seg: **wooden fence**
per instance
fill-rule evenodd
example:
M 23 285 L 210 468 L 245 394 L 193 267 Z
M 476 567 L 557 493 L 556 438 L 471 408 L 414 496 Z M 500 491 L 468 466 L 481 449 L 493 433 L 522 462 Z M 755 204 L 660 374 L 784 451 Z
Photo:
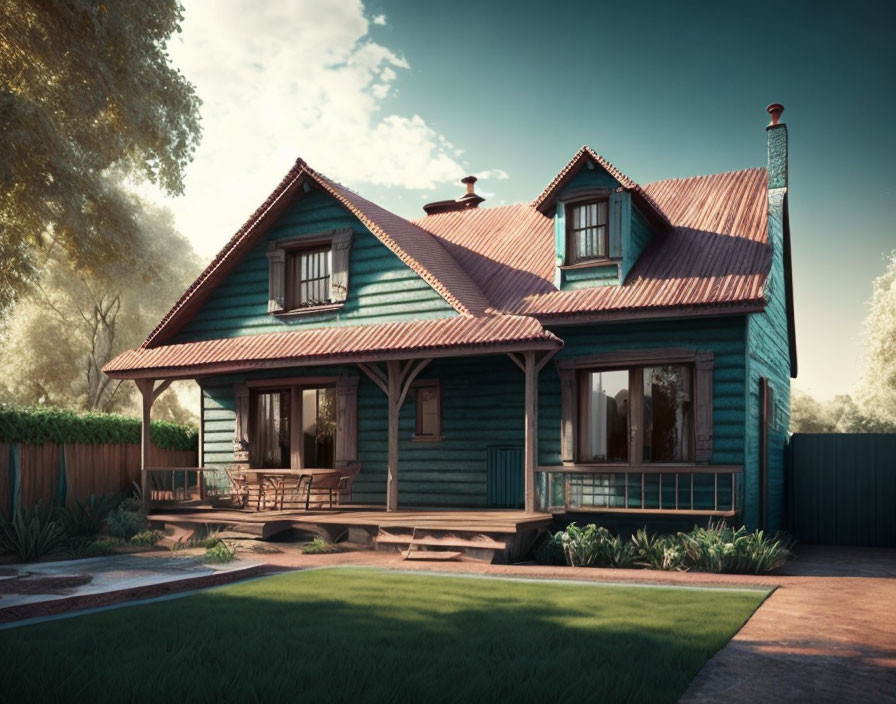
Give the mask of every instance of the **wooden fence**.
M 798 434 L 791 436 L 787 456 L 790 529 L 801 542 L 834 545 L 896 547 L 896 434 Z
M 141 449 L 139 444 L 68 444 L 46 443 L 38 445 L 19 443 L 0 443 L 0 511 L 9 516 L 18 508 L 28 509 L 42 499 L 56 505 L 64 505 L 68 502 L 87 498 L 92 494 L 100 495 L 129 491 L 135 481 L 139 483 Z M 196 466 L 198 459 L 197 451 L 165 450 L 152 446 L 149 464 L 160 467 L 181 466 Z

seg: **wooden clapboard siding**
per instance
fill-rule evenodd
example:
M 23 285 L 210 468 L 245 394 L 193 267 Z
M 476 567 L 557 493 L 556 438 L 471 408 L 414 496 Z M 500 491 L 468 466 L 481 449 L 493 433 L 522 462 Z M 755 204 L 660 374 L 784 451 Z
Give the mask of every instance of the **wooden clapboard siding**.
M 653 233 L 646 219 L 640 211 L 632 205 L 632 213 L 630 235 L 629 240 L 623 251 L 623 259 L 621 265 L 620 278 L 620 282 L 624 282 L 629 273 L 636 262 L 647 245 Z
M 776 404 L 782 411 L 776 420 L 773 416 L 769 427 L 768 458 L 768 485 L 765 524 L 769 530 L 783 528 L 785 499 L 784 463 L 790 416 L 790 361 L 783 252 L 783 196 L 780 191 L 769 194 L 769 240 L 772 246 L 772 261 L 765 294 L 769 301 L 765 311 L 749 316 L 747 327 L 748 371 L 747 399 L 748 411 L 745 430 L 746 444 L 745 485 L 746 491 L 745 520 L 749 526 L 756 527 L 762 524 L 760 509 L 762 490 L 760 474 L 760 438 L 761 406 L 759 388 L 759 378 L 767 377 Z
M 563 272 L 563 290 L 575 290 L 602 285 L 618 285 L 619 281 L 618 265 L 603 265 L 605 266 L 565 269 Z
M 457 314 L 452 307 L 428 284 L 406 265 L 355 218 L 328 195 L 320 191 L 314 191 L 296 200 L 269 231 L 265 240 L 250 251 L 177 337 L 175 341 L 189 341 L 270 332 L 279 332 L 300 326 L 320 327 L 329 325 L 371 323 L 414 318 L 443 317 Z M 354 232 L 349 262 L 349 292 L 343 308 L 339 311 L 288 318 L 268 314 L 268 274 L 267 245 L 269 241 L 298 238 L 347 227 Z
M 722 318 L 685 320 L 676 322 L 650 321 L 578 326 L 550 327 L 551 331 L 564 339 L 565 345 L 556 359 L 625 351 L 681 347 L 714 353 L 713 380 L 713 442 L 711 464 L 742 464 L 744 460 L 745 384 L 745 321 L 743 317 Z M 557 465 L 561 463 L 560 444 L 561 408 L 559 376 L 553 364 L 548 364 L 541 374 L 539 396 L 539 465 Z

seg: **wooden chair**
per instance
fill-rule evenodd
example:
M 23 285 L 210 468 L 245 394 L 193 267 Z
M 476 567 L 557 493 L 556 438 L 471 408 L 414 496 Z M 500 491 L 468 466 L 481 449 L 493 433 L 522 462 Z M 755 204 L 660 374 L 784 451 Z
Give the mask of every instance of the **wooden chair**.
M 336 506 L 341 505 L 344 498 L 346 497 L 351 501 L 353 485 L 361 469 L 360 465 L 353 465 L 341 469 L 341 474 L 336 492 Z
M 231 486 L 231 493 L 234 505 L 239 508 L 245 507 L 249 500 L 249 483 L 245 472 L 232 468 L 226 468 L 225 473 Z

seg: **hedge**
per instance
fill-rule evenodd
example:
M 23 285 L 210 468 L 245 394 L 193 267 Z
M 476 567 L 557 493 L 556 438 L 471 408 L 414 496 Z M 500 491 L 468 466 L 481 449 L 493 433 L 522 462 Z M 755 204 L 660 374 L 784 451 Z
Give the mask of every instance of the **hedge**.
M 96 412 L 82 413 L 56 408 L 22 409 L 0 404 L 0 442 L 39 444 L 50 442 L 56 443 L 109 444 L 139 444 L 141 424 L 140 418 Z M 159 449 L 194 451 L 198 449 L 198 430 L 194 427 L 163 421 L 151 421 L 151 439 Z

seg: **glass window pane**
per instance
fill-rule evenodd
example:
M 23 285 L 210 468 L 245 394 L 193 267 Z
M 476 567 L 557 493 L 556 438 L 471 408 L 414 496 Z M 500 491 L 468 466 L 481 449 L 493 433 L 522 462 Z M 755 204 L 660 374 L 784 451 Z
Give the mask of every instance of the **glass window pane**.
M 417 399 L 419 406 L 419 426 L 417 430 L 417 435 L 425 435 L 434 436 L 439 433 L 439 421 L 438 417 L 439 409 L 438 389 L 431 387 L 427 387 L 418 389 Z
M 290 393 L 287 389 L 282 391 L 260 392 L 255 397 L 254 437 L 250 439 L 250 466 L 258 468 L 290 468 L 290 438 L 289 423 Z
M 585 386 L 587 398 L 582 400 L 587 404 L 587 441 L 585 459 L 589 461 L 604 462 L 624 462 L 628 460 L 628 417 L 629 395 L 627 369 L 614 371 L 590 372 L 586 374 L 587 382 Z
M 644 368 L 644 438 L 643 457 L 645 462 L 684 462 L 693 460 L 693 424 L 694 420 L 692 371 L 690 367 L 681 365 L 658 366 Z
M 303 468 L 333 468 L 335 464 L 335 446 L 337 402 L 335 388 L 306 389 L 301 390 L 303 451 Z

